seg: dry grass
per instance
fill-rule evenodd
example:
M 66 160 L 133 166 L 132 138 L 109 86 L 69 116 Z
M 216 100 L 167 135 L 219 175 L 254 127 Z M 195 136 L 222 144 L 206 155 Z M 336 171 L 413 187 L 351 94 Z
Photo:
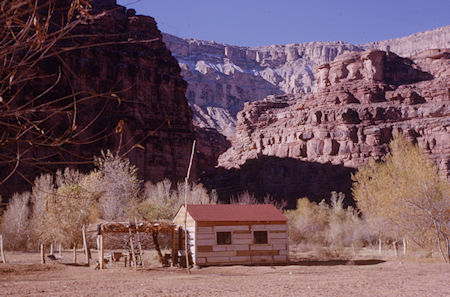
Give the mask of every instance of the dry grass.
M 435 258 L 419 258 L 419 261 L 404 258 L 385 261 L 373 259 L 373 250 L 362 250 L 358 258 L 352 261 L 345 261 L 314 259 L 315 255 L 298 254 L 297 256 L 310 257 L 293 265 L 281 266 L 243 266 L 211 267 L 192 270 L 192 275 L 187 275 L 184 269 L 176 268 L 161 268 L 153 262 L 155 258 L 150 250 L 145 252 L 147 268 L 136 270 L 123 267 L 123 263 L 112 265 L 108 263 L 106 271 L 98 271 L 88 267 L 57 264 L 39 265 L 39 253 L 7 252 L 7 260 L 12 264 L 0 264 L 0 295 L 5 296 L 184 296 L 357 296 L 450 296 L 450 288 L 447 283 L 450 276 L 450 265 L 435 262 Z M 63 256 L 66 261 L 71 261 L 71 251 L 64 251 Z M 80 252 L 79 259 L 83 259 Z M 94 250 L 93 257 L 97 256 Z

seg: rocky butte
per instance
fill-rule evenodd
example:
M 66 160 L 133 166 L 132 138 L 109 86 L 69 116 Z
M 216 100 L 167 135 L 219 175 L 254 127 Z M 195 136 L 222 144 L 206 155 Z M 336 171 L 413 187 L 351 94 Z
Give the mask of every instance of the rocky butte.
M 51 100 L 73 94 L 90 100 L 80 100 L 77 106 L 77 112 L 70 111 L 53 117 L 41 125 L 40 130 L 64 134 L 64 130 L 74 134 L 71 140 L 59 146 L 49 147 L 41 146 L 37 147 L 24 145 L 23 150 L 29 152 L 22 157 L 32 161 L 21 163 L 15 175 L 0 188 L 0 194 L 5 196 L 31 187 L 23 179 L 33 180 L 43 169 L 52 171 L 59 167 L 76 164 L 86 169 L 92 168 L 93 156 L 100 155 L 101 150 L 110 149 L 130 159 L 139 169 L 139 176 L 146 180 L 158 181 L 166 177 L 177 181 L 185 176 L 188 165 L 191 147 L 195 136 L 192 123 L 192 112 L 188 105 L 185 95 L 187 85 L 180 74 L 180 69 L 176 60 L 163 42 L 161 34 L 153 18 L 145 16 L 136 16 L 134 12 L 116 4 L 115 0 L 96 0 L 90 13 L 96 17 L 93 21 L 76 27 L 72 34 L 81 37 L 72 39 L 73 43 L 69 42 L 63 46 L 81 45 L 87 48 L 70 51 L 57 58 L 49 58 L 38 65 L 38 74 L 54 79 L 61 69 L 63 79 L 39 100 Z M 22 97 L 27 98 L 43 93 L 48 87 L 49 82 L 35 81 L 24 86 Z M 12 167 L 4 165 L 0 169 L 0 180 L 9 173 Z M 3 145 L 2 152 L 15 149 L 14 146 Z
M 349 52 L 339 56 L 333 61 L 322 65 L 315 69 L 314 76 L 317 83 L 317 91 L 307 95 L 280 95 L 270 96 L 263 100 L 245 104 L 244 110 L 238 113 L 236 134 L 230 149 L 219 157 L 219 168 L 203 176 L 203 180 L 220 194 L 232 194 L 246 189 L 261 196 L 267 193 L 290 200 L 292 207 L 297 197 L 307 196 L 317 201 L 328 196 L 330 191 L 342 191 L 348 195 L 351 183 L 350 173 L 370 159 L 383 159 L 393 133 L 402 133 L 425 150 L 438 165 L 442 174 L 448 178 L 450 170 L 450 91 L 449 87 L 450 69 L 450 50 L 424 50 L 409 58 L 403 58 L 392 52 L 369 50 L 362 52 Z

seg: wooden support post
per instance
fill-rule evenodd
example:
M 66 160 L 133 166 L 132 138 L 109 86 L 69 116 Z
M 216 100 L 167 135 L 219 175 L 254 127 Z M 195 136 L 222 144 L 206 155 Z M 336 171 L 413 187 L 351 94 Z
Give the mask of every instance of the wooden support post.
M 60 257 L 62 257 L 62 245 L 60 242 L 58 245 L 58 252 Z
M 378 254 L 381 255 L 382 253 L 382 243 L 381 236 L 378 240 Z
M 104 240 L 103 236 L 104 236 L 103 226 L 101 226 L 100 229 L 100 234 L 98 239 L 99 245 L 98 255 L 99 257 L 99 263 L 100 269 L 104 269 Z
M 403 241 L 403 255 L 406 255 L 407 251 L 407 240 L 404 236 Z
M 194 152 L 195 152 L 196 140 L 193 141 L 193 142 L 189 164 L 186 177 L 185 178 L 185 184 L 184 203 L 185 211 L 184 220 L 185 244 L 185 248 L 186 266 L 188 274 L 190 274 L 189 253 L 188 239 L 187 224 L 187 197 L 188 183 L 193 160 Z
M 137 268 L 136 257 L 135 253 L 133 240 L 132 238 L 131 227 L 129 227 L 129 235 L 130 240 L 129 240 L 132 256 L 132 260 L 133 264 L 132 264 L 135 268 L 136 270 Z
M 153 230 L 152 232 L 152 236 L 154 243 L 155 249 L 157 252 L 160 263 L 164 266 L 165 264 L 164 257 L 162 255 L 161 250 L 159 245 L 158 236 L 158 231 Z
M 41 264 L 45 264 L 46 263 L 45 256 L 45 244 L 43 243 L 41 243 L 40 248 L 40 254 L 41 260 Z
M 142 268 L 144 268 L 143 253 L 143 252 L 140 240 L 140 234 L 138 230 L 138 222 L 136 217 L 135 216 L 135 221 L 137 237 L 137 241 L 140 257 L 141 264 Z
M 394 241 L 393 244 L 394 254 L 396 258 L 398 255 L 398 250 L 397 241 Z
M 3 235 L 0 234 L 0 251 L 2 263 L 5 263 L 6 264 L 5 256 L 4 252 L 3 243 Z
M 177 263 L 177 258 L 178 248 L 176 248 L 176 245 L 177 241 L 175 228 L 172 228 L 171 232 L 172 238 L 172 247 L 171 251 L 172 261 L 172 267 L 176 265 Z
M 85 255 L 85 260 L 88 267 L 90 265 L 89 256 L 88 248 L 87 243 L 86 234 L 85 225 L 83 225 L 82 228 L 83 243 L 83 247 Z
M 53 241 L 50 245 L 50 255 L 53 255 L 53 250 L 54 248 Z
M 76 264 L 77 262 L 77 243 L 74 243 L 73 246 L 73 263 Z

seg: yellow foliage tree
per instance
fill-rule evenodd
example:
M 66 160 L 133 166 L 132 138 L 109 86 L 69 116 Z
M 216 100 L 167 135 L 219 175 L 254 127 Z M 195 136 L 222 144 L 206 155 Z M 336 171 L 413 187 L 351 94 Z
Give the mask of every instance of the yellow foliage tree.
M 406 236 L 421 246 L 425 247 L 431 244 L 436 244 L 444 260 L 448 262 L 449 240 L 449 231 L 448 224 L 450 216 L 450 188 L 448 182 L 440 178 L 437 168 L 418 146 L 411 144 L 403 135 L 396 135 L 390 144 L 390 152 L 386 157 L 386 161 L 382 163 L 370 162 L 351 177 L 355 182 L 351 190 L 359 208 L 363 213 L 374 230 L 378 231 L 380 235 L 390 236 L 396 238 Z M 447 256 L 443 250 L 443 241 L 447 246 Z

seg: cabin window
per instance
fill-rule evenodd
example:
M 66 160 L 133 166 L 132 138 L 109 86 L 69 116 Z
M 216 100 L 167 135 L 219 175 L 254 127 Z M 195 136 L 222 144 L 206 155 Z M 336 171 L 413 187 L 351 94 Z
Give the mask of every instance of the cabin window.
M 267 244 L 268 242 L 268 238 L 267 231 L 254 231 L 254 243 L 257 244 Z
M 227 245 L 231 244 L 231 232 L 217 232 L 217 244 L 220 245 Z

